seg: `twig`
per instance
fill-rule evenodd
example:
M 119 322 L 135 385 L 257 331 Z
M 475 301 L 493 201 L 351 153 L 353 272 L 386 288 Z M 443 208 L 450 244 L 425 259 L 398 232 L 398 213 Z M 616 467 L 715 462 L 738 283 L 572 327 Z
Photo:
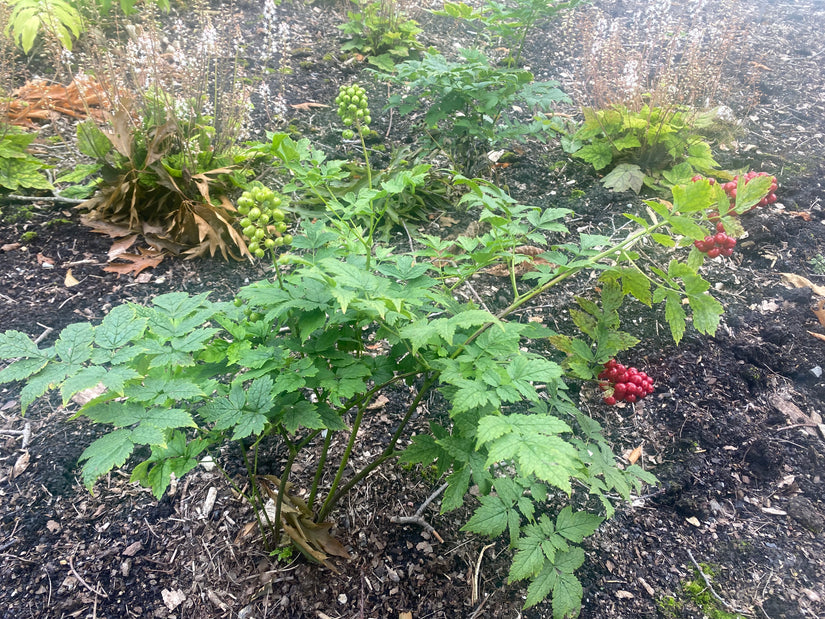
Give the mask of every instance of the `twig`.
M 80 204 L 86 201 L 82 199 L 73 199 L 60 196 L 26 196 L 11 194 L 7 194 L 9 195 L 3 196 L 3 200 L 29 202 L 49 202 L 71 204 Z
M 413 254 L 415 251 L 413 240 L 405 222 L 402 221 L 402 225 L 407 235 L 409 243 L 410 250 Z
M 104 591 L 102 589 L 99 591 L 90 586 L 78 573 L 75 569 L 73 565 L 71 556 L 68 556 L 68 562 L 69 566 L 72 573 L 82 585 L 86 588 L 96 596 L 101 596 L 108 599 L 108 594 Z
M 9 540 L 0 545 L 0 552 L 2 552 L 14 545 L 16 542 L 17 544 L 18 539 L 12 536 Z
M 443 539 L 431 524 L 429 524 L 421 515 L 428 505 L 448 487 L 448 483 L 445 483 L 434 491 L 421 505 L 413 516 L 394 516 L 390 518 L 390 521 L 396 524 L 415 524 L 421 527 L 434 536 L 440 543 L 444 543 Z
M 476 619 L 480 614 L 484 607 L 487 603 L 495 594 L 497 590 L 493 590 L 490 595 L 486 596 L 477 607 L 470 616 L 469 619 Z
M 473 578 L 471 598 L 471 603 L 476 604 L 478 600 L 478 580 L 479 582 L 481 564 L 483 556 L 487 549 L 492 548 L 495 544 L 494 542 L 483 547 L 479 554 L 476 564 Z
M 44 327 L 44 329 L 43 333 L 34 340 L 34 344 L 38 344 L 44 339 L 52 332 L 53 332 L 53 328 L 44 326 L 45 325 L 41 325 L 38 322 L 39 326 Z
M 695 559 L 690 549 L 688 547 L 687 554 L 706 585 L 707 588 L 714 598 L 722 604 L 728 610 L 739 613 L 744 611 L 732 605 L 722 598 L 714 589 L 708 577 Z
M 799 424 L 794 424 L 781 427 L 775 429 L 776 432 L 786 430 L 798 428 L 818 428 L 820 424 L 812 423 L 797 423 Z

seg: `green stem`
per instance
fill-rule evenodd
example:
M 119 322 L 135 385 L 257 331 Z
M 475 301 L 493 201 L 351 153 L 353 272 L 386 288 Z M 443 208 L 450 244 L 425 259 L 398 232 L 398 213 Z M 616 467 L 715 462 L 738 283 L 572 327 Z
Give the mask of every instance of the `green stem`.
M 260 512 L 263 507 L 263 504 L 255 475 L 255 472 L 249 461 L 247 454 L 247 449 L 241 440 L 239 442 L 243 458 L 252 489 L 252 504 L 258 526 L 263 538 L 264 547 L 267 552 L 271 550 L 268 540 Z M 272 526 L 264 509 L 264 515 L 271 530 Z M 256 443 L 262 439 L 263 433 Z
M 366 409 L 366 402 L 362 402 L 358 408 L 349 439 L 331 487 L 319 513 L 319 520 L 322 521 L 332 508 L 332 501 L 333 493 L 335 493 L 346 468 L 355 443 L 356 437 Z
M 281 427 L 279 429 L 282 437 L 289 450 L 289 456 L 280 477 L 280 484 L 276 503 L 275 516 L 274 520 L 278 526 L 274 529 L 274 548 L 278 548 L 280 541 L 281 527 L 280 527 L 283 498 L 286 493 L 287 480 L 298 451 L 295 445 L 290 441 L 286 430 Z
M 308 503 L 308 508 L 312 510 L 317 493 L 319 483 L 323 475 L 325 465 L 332 436 L 332 431 L 327 430 L 321 454 L 312 483 Z
M 344 496 L 357 484 L 387 460 L 395 454 L 395 446 L 406 428 L 407 424 L 423 398 L 437 381 L 441 373 L 435 372 L 427 378 L 399 424 L 388 445 L 376 459 L 362 469 L 348 482 L 336 491 L 334 485 L 330 490 L 326 500 L 318 516 L 318 521 L 322 522 L 340 499 Z

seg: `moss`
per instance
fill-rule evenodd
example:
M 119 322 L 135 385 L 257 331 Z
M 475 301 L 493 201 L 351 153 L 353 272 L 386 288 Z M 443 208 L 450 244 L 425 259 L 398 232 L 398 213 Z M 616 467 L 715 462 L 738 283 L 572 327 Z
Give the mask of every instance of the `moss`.
M 728 612 L 709 590 L 704 580 L 697 570 L 693 570 L 694 579 L 682 583 L 679 597 L 665 596 L 657 599 L 657 607 L 664 617 L 675 618 L 682 617 L 685 605 L 689 603 L 697 608 L 709 619 L 745 619 L 741 614 Z M 701 564 L 703 573 L 711 578 L 715 575 L 714 570 L 708 564 Z
M 20 235 L 20 242 L 26 243 L 30 242 L 37 238 L 37 232 L 33 230 L 29 230 Z

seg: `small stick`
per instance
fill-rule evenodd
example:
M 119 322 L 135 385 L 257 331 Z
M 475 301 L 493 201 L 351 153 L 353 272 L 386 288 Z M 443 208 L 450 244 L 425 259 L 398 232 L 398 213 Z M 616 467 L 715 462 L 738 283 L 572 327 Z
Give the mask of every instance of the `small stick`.
M 483 547 L 479 554 L 476 564 L 472 585 L 471 602 L 472 604 L 476 604 L 478 600 L 478 580 L 479 582 L 481 564 L 483 556 L 487 549 L 492 548 L 495 544 L 494 542 Z
M 3 196 L 3 200 L 29 202 L 49 202 L 71 204 L 81 204 L 87 200 L 66 198 L 61 196 L 26 196 L 11 194 Z
M 715 599 L 721 603 L 725 608 L 734 612 L 742 612 L 742 611 L 730 604 L 719 595 L 715 591 L 708 577 L 695 559 L 690 549 L 688 547 L 687 553 L 694 566 L 695 566 L 699 574 L 705 583 L 709 591 Z
M 108 595 L 104 590 L 99 591 L 90 586 L 78 573 L 75 569 L 72 563 L 72 559 L 70 556 L 68 559 L 68 564 L 72 573 L 78 580 L 81 584 L 96 596 L 100 596 L 104 597 L 108 599 Z
M 45 331 L 44 329 L 43 333 L 34 340 L 34 344 L 38 344 L 50 334 L 54 329 L 50 327 L 46 327 L 44 326 Z M 42 326 L 44 325 L 39 325 Z
M 441 494 L 448 487 L 448 483 L 445 483 L 435 490 L 421 505 L 413 516 L 394 516 L 390 518 L 390 521 L 397 524 L 415 524 L 423 528 L 429 533 L 433 535 L 440 543 L 444 543 L 443 539 L 434 528 L 422 516 L 423 512 L 431 502 Z
M 31 438 L 31 422 L 27 420 L 25 424 L 24 428 L 22 432 L 22 438 L 21 449 L 26 450 L 30 442 Z

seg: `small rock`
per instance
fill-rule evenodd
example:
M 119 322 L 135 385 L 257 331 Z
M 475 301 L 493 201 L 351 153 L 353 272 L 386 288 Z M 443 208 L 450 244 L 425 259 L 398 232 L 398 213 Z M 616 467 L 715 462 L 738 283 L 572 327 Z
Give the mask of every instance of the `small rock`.
M 798 522 L 806 528 L 815 533 L 821 533 L 825 527 L 825 518 L 815 508 L 813 504 L 808 498 L 801 496 L 795 496 L 789 500 L 787 508 L 788 515 Z
M 339 604 L 346 604 L 348 600 L 347 595 L 342 593 L 338 595 L 337 600 Z

